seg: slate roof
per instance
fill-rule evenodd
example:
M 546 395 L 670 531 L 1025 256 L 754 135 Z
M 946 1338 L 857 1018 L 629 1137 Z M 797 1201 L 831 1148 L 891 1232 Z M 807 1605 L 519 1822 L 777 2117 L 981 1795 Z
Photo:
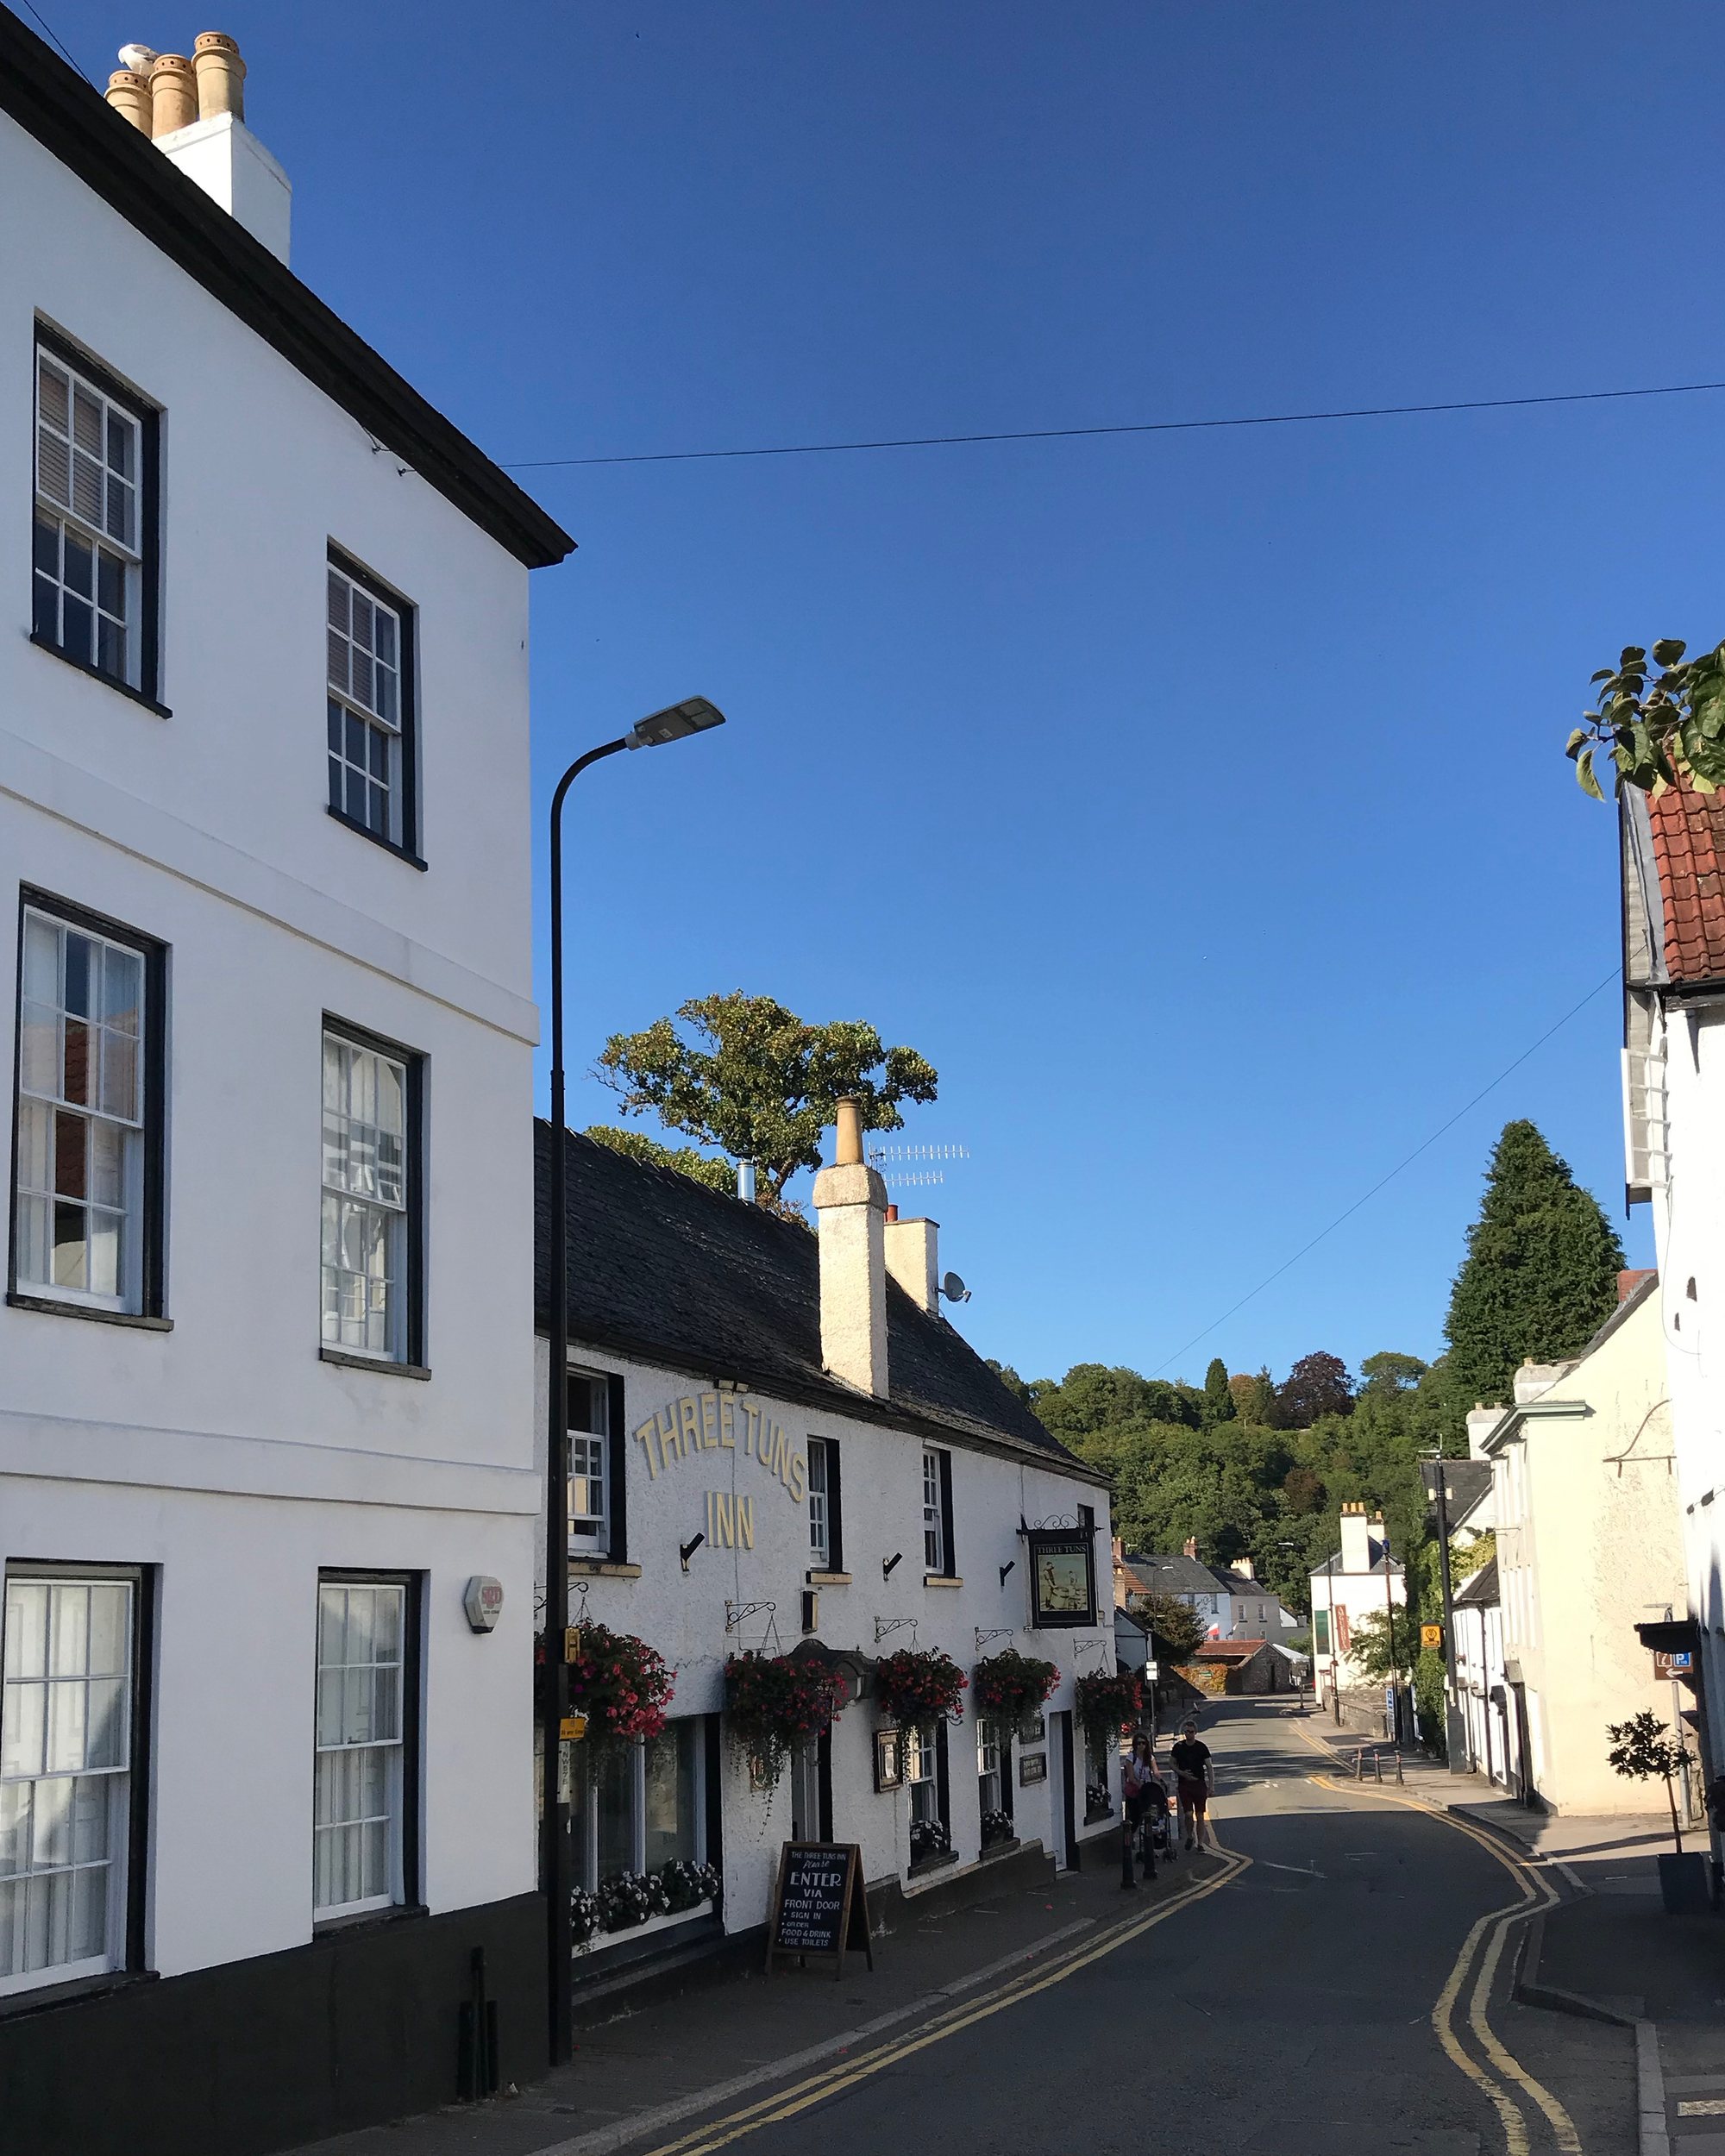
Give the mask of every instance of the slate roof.
M 1380 1554 L 1364 1572 L 1348 1573 L 1345 1565 L 1342 1550 L 1337 1549 L 1326 1563 L 1319 1563 L 1312 1568 L 1311 1576 L 1315 1577 L 1331 1569 L 1346 1577 L 1384 1576 L 1387 1570 L 1391 1576 L 1400 1576 L 1405 1571 L 1402 1560 L 1396 1558 L 1385 1559 L 1382 1552 L 1383 1545 L 1374 1536 L 1371 1545 L 1379 1550 Z
M 1239 1641 L 1208 1640 L 1201 1642 L 1187 1658 L 1197 1661 L 1208 1660 L 1245 1663 L 1264 1651 L 1270 1643 L 1262 1639 Z
M 1125 1570 L 1137 1577 L 1142 1590 L 1178 1595 L 1189 1594 L 1214 1595 L 1220 1592 L 1249 1598 L 1258 1596 L 1267 1601 L 1280 1601 L 1274 1589 L 1262 1580 L 1251 1579 L 1222 1567 L 1213 1567 L 1182 1553 L 1169 1555 L 1129 1552 L 1122 1558 Z
M 666 1168 L 635 1162 L 573 1131 L 568 1141 L 570 1339 L 701 1375 L 737 1378 L 762 1391 L 869 1420 L 979 1440 L 1101 1486 L 1107 1478 L 1067 1451 L 942 1316 L 924 1312 L 890 1277 L 887 1281 L 890 1398 L 879 1401 L 827 1376 L 820 1363 L 817 1238 L 806 1229 Z M 543 1331 L 549 1322 L 549 1123 L 536 1118 L 536 1321 Z
M 1653 853 L 1664 903 L 1664 956 L 1669 981 L 1675 985 L 1725 979 L 1725 794 L 1703 795 L 1685 786 L 1670 789 L 1647 805 Z
M 1486 1607 L 1496 1605 L 1499 1601 L 1498 1560 L 1494 1557 L 1486 1561 L 1453 1595 L 1455 1604 Z

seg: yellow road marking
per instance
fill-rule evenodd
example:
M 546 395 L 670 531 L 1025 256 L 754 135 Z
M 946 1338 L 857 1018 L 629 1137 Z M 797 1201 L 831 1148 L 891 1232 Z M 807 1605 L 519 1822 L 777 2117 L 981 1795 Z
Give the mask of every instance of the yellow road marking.
M 1490 2063 L 1534 2101 L 1550 2123 L 1561 2156 L 1584 2156 L 1583 2146 L 1572 2120 L 1559 2099 L 1515 2059 L 1490 2025 L 1488 2012 L 1491 1989 L 1510 1927 L 1538 1908 L 1555 1906 L 1559 1898 L 1548 1882 L 1477 1825 L 1410 1797 L 1359 1784 L 1358 1793 L 1421 1813 L 1470 1837 L 1508 1870 L 1521 1896 L 1517 1905 L 1485 1914 L 1471 1929 L 1433 2014 L 1433 2026 L 1448 2057 L 1490 2096 L 1502 2120 L 1512 2156 L 1527 2156 L 1526 2118 L 1506 2090 L 1466 2054 L 1453 2033 L 1452 2014 L 1471 1961 L 1488 1926 L 1493 1927 L 1469 1998 L 1468 2023 Z M 1313 1780 L 1339 1795 L 1350 1795 L 1349 1784 L 1320 1775 Z M 1311 1747 L 1333 1758 L 1328 1749 L 1302 1730 L 1297 1733 Z
M 925 2026 L 915 2035 L 892 2040 L 837 2067 L 826 2069 L 785 2090 L 695 2129 L 649 2152 L 651 2156 L 706 2156 L 763 2127 L 782 2122 L 872 2077 L 900 2061 L 1059 1983 L 1145 1934 L 1175 1914 L 1220 1890 L 1251 1866 L 1251 1858 L 1216 1846 L 1226 1867 L 1213 1879 L 1182 1891 L 1141 1920 L 1128 1922 L 1066 1957 L 1056 1967 L 1021 1977 Z

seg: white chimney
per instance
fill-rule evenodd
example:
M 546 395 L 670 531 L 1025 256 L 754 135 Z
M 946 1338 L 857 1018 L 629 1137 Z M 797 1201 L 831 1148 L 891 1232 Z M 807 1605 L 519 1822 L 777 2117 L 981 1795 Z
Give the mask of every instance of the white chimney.
M 1502 1420 L 1507 1411 L 1503 1407 L 1480 1403 L 1468 1413 L 1466 1419 L 1469 1457 L 1474 1459 L 1486 1458 L 1484 1441 Z
M 1345 1502 L 1340 1508 L 1341 1571 L 1349 1575 L 1368 1575 L 1371 1570 L 1371 1527 L 1364 1502 Z
M 932 1313 L 938 1311 L 938 1222 L 925 1218 L 900 1220 L 896 1216 L 896 1207 L 888 1206 L 885 1224 L 885 1262 L 888 1273 L 923 1310 Z
M 107 100 L 133 124 L 148 134 L 163 154 L 285 264 L 289 260 L 292 187 L 282 167 L 244 123 L 243 87 L 247 70 L 234 41 L 222 33 L 199 34 L 191 59 L 132 44 L 122 49 L 122 70 L 110 78 Z
M 1254 1562 L 1250 1556 L 1242 1556 L 1233 1561 L 1230 1570 L 1248 1581 L 1256 1583 Z
M 860 1103 L 850 1098 L 838 1101 L 834 1164 L 818 1174 L 812 1193 L 818 1232 L 821 1348 L 823 1365 L 831 1375 L 862 1391 L 884 1399 L 888 1392 L 886 1296 L 886 1189 L 881 1176 L 863 1162 Z
M 1572 1361 L 1537 1363 L 1528 1357 L 1516 1371 L 1513 1382 L 1513 1396 L 1516 1406 L 1525 1405 L 1538 1399 L 1573 1367 Z

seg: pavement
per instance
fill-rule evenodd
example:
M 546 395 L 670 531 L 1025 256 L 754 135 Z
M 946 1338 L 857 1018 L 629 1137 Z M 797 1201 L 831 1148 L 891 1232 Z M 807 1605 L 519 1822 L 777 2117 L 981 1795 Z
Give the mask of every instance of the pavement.
M 1191 1860 L 1128 1896 L 1101 1844 L 1092 1869 L 919 1924 L 876 1944 L 876 1968 L 748 1977 L 647 2006 L 581 2032 L 574 2064 L 520 2095 L 322 2142 L 304 2156 L 699 2156 L 747 2140 L 750 2156 L 863 2156 L 961 2148 L 967 2156 L 1139 2156 L 1149 2143 L 1201 2143 L 1208 2156 L 1647 2156 L 1636 2028 L 1532 2006 L 1514 1995 L 1518 1957 L 1536 1921 L 1550 1940 L 1574 1893 L 1552 1860 L 1526 1864 L 1501 1829 L 1435 1807 L 1415 1768 L 1401 1788 L 1351 1783 L 1309 1718 L 1276 1702 L 1217 1702 L 1203 1728 L 1217 1758 L 1220 1856 Z M 1702 2127 L 1725 2114 L 1684 2113 L 1680 2156 L 1716 2156 Z M 1712 2102 L 1687 2059 L 1664 2091 L 1672 2105 Z M 1629 1919 L 1642 1914 L 1627 1895 L 1575 1896 Z

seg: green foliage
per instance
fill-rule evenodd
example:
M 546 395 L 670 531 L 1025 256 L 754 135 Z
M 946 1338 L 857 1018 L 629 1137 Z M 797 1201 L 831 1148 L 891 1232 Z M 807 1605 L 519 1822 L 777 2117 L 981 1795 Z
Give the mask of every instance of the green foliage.
M 1431 1366 L 1419 1357 L 1386 1351 L 1364 1359 L 1360 1366 L 1361 1397 L 1398 1398 L 1416 1386 Z
M 1146 1619 L 1156 1639 L 1164 1644 L 1176 1658 L 1190 1655 L 1206 1637 L 1207 1627 L 1195 1611 L 1176 1597 L 1159 1591 L 1152 1591 L 1133 1601 L 1133 1614 Z
M 1385 1684 L 1393 1677 L 1401 1683 L 1408 1680 L 1417 1656 L 1417 1630 L 1407 1610 L 1397 1608 L 1392 1620 L 1387 1610 L 1367 1611 L 1352 1616 L 1346 1653 L 1349 1660 L 1370 1681 Z
M 1607 1734 L 1612 1744 L 1607 1758 L 1615 1772 L 1627 1778 L 1662 1780 L 1665 1789 L 1677 1849 L 1682 1852 L 1681 1831 L 1676 1802 L 1675 1783 L 1690 1756 L 1679 1733 L 1674 1732 L 1651 1709 L 1640 1711 L 1622 1724 L 1608 1725 Z
M 665 1126 L 758 1166 L 763 1201 L 777 1203 L 794 1174 L 820 1165 L 822 1133 L 835 1119 L 837 1100 L 848 1094 L 859 1100 L 865 1130 L 892 1130 L 902 1127 L 901 1101 L 928 1102 L 937 1098 L 938 1073 L 910 1047 L 885 1048 L 875 1028 L 857 1020 L 808 1025 L 772 999 L 736 993 L 692 999 L 640 1032 L 612 1036 L 597 1060 L 596 1075 L 621 1095 L 625 1113 L 655 1112 Z
M 1515 1370 L 1525 1358 L 1545 1362 L 1576 1356 L 1616 1304 L 1616 1275 L 1625 1263 L 1621 1244 L 1594 1197 L 1576 1184 L 1571 1171 L 1529 1120 L 1507 1124 L 1490 1156 L 1480 1215 L 1467 1236 L 1467 1255 L 1453 1285 L 1446 1324 L 1452 1432 L 1472 1402 L 1506 1402 Z
M 1276 1428 L 1305 1430 L 1326 1415 L 1346 1416 L 1352 1412 L 1355 1395 L 1346 1365 L 1334 1355 L 1321 1351 L 1307 1355 L 1294 1364 L 1286 1380 L 1276 1390 L 1272 1419 Z
M 1648 652 L 1642 647 L 1624 647 L 1616 668 L 1602 668 L 1590 678 L 1597 691 L 1597 708 L 1588 711 L 1569 737 L 1565 752 L 1577 764 L 1578 782 L 1594 799 L 1604 799 L 1595 767 L 1596 750 L 1605 748 L 1615 769 L 1615 791 L 1628 784 L 1656 795 L 1683 781 L 1708 794 L 1725 785 L 1725 643 L 1686 661 L 1684 641 L 1666 638 L 1651 648 L 1655 676 L 1649 679 Z
M 605 1125 L 592 1125 L 582 1135 L 631 1160 L 676 1171 L 721 1194 L 736 1194 L 737 1170 L 729 1162 L 700 1153 L 693 1148 L 668 1148 L 641 1132 Z
M 1264 1368 L 1255 1375 L 1238 1374 L 1229 1377 L 1229 1387 L 1236 1403 L 1238 1414 L 1242 1420 L 1262 1426 L 1270 1426 L 1273 1419 L 1276 1388 L 1268 1369 Z
M 1226 1363 L 1218 1357 L 1212 1360 L 1207 1369 L 1204 1388 L 1204 1403 L 1201 1413 L 1206 1427 L 1236 1419 L 1238 1410 Z
M 1478 1535 L 1471 1544 L 1465 1545 L 1452 1545 L 1451 1574 L 1452 1588 L 1458 1588 L 1478 1571 L 1496 1555 L 1496 1529 L 1488 1529 Z

